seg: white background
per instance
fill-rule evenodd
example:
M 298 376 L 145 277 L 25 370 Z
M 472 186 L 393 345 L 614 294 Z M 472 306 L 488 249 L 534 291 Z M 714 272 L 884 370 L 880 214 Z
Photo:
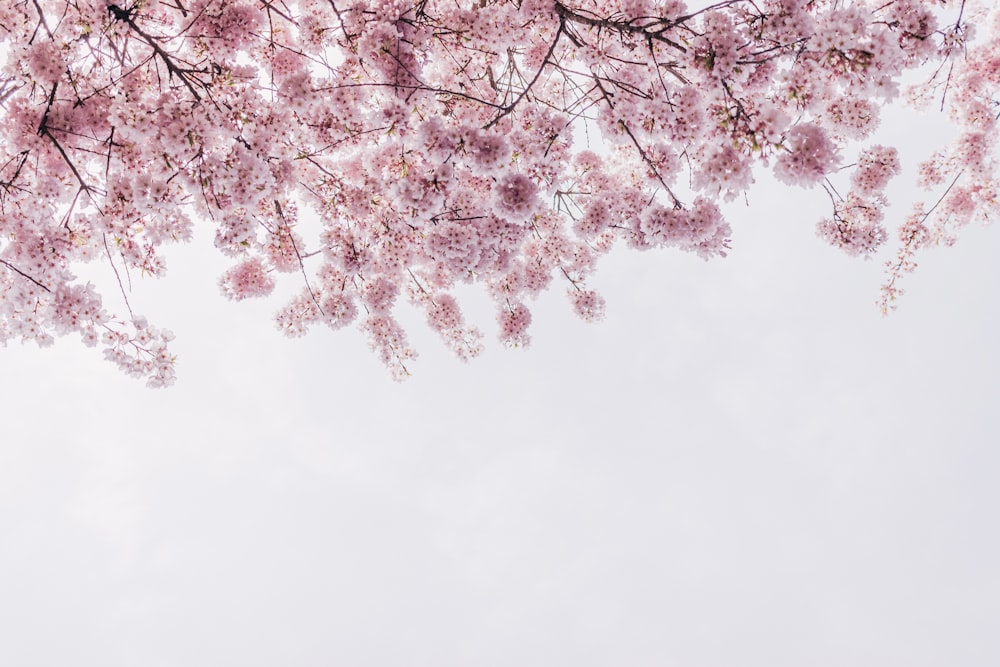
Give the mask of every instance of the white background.
M 132 305 L 177 335 L 180 381 L 168 391 L 149 391 L 70 338 L 47 350 L 15 346 L 0 351 L 0 665 L 89 667 L 348 666 L 768 666 L 880 665 L 989 667 L 1000 663 L 998 372 L 998 229 L 969 228 L 956 248 L 926 252 L 896 315 L 883 319 L 875 305 L 882 263 L 848 259 L 813 236 L 829 202 L 823 192 L 780 189 L 759 176 L 762 187 L 728 211 L 735 230 L 732 256 L 709 263 L 673 252 L 613 254 L 593 281 L 609 300 L 607 321 L 591 326 L 575 320 L 559 289 L 535 308 L 534 343 L 527 351 L 503 351 L 495 343 L 471 365 L 454 361 L 413 313 L 403 315 L 421 355 L 407 384 L 392 384 L 357 332 L 318 330 L 302 340 L 283 340 L 270 323 L 276 303 L 229 304 L 214 286 L 225 265 L 211 253 L 211 229 L 199 229 L 194 245 L 171 252 L 168 278 L 140 284 Z M 915 193 L 901 177 L 889 221 L 902 219 Z M 490 332 L 494 324 L 484 298 L 472 293 L 469 312 Z M 904 146 L 925 131 L 910 119 L 892 128 Z M 931 147 L 913 145 L 904 162 Z

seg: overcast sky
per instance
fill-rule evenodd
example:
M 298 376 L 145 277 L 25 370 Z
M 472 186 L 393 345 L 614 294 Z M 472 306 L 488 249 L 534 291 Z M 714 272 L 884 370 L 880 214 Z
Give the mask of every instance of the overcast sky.
M 730 258 L 709 262 L 674 252 L 613 254 L 593 281 L 609 300 L 607 321 L 589 326 L 574 318 L 560 291 L 537 305 L 532 348 L 505 352 L 495 343 L 473 364 L 457 363 L 414 315 L 404 316 L 421 354 L 410 382 L 394 385 L 356 332 L 319 330 L 302 340 L 284 340 L 270 322 L 277 303 L 226 303 L 214 285 L 225 263 L 210 250 L 211 230 L 201 229 L 194 245 L 171 252 L 168 278 L 141 284 L 132 305 L 177 335 L 179 381 L 171 390 L 149 391 L 70 338 L 45 351 L 14 345 L 0 352 L 0 665 L 190 667 L 301 665 L 483 667 L 908 665 L 982 667 L 1000 665 L 999 451 L 997 434 L 1000 228 L 968 229 L 957 247 L 925 253 L 897 314 L 883 319 L 875 306 L 882 264 L 845 258 L 816 239 L 812 228 L 829 203 L 822 192 L 774 188 L 763 177 L 749 204 L 728 207 L 735 238 Z M 470 316 L 492 332 L 492 313 L 483 297 L 469 292 Z M 890 219 L 900 219 L 915 194 L 901 178 Z M 911 121 L 895 126 L 897 137 L 925 136 Z

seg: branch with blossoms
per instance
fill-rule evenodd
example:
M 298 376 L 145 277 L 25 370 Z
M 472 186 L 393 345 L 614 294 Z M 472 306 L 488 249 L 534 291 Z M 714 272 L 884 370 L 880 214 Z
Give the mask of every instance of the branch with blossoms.
M 10 270 L 44 290 L 51 293 L 52 290 L 42 283 L 4 259 L 0 259 L 0 263 L 7 267 Z
M 107 6 L 108 11 L 115 21 L 123 23 L 147 45 L 152 49 L 153 53 L 163 64 L 167 70 L 169 79 L 175 77 L 189 90 L 195 102 L 201 101 L 201 96 L 195 86 L 196 83 L 207 89 L 207 85 L 195 78 L 193 74 L 207 74 L 206 70 L 193 67 L 182 67 L 174 55 L 166 51 L 161 45 L 161 39 L 153 36 L 135 22 L 136 6 L 125 10 L 113 3 Z M 186 13 L 181 6 L 182 14 Z
M 1000 84 L 1000 39 L 989 28 L 973 41 L 973 25 L 991 25 L 973 2 L 940 3 L 942 10 L 916 0 L 800 3 L 780 0 L 723 0 L 692 10 L 681 0 L 594 3 L 577 0 L 427 0 L 371 3 L 358 0 L 215 0 L 115 3 L 104 0 L 35 0 L 0 5 L 0 37 L 12 55 L 0 73 L 0 289 L 9 308 L 0 312 L 1 335 L 43 342 L 74 331 L 93 344 L 99 322 L 113 322 L 69 269 L 87 261 L 111 265 L 126 313 L 141 301 L 131 290 L 131 271 L 159 277 L 164 271 L 163 247 L 188 240 L 196 220 L 212 227 L 215 247 L 232 262 L 217 285 L 230 300 L 266 297 L 285 274 L 302 288 L 275 318 L 281 331 L 298 336 L 315 326 L 358 326 L 395 377 L 406 377 L 416 356 L 395 313 L 402 298 L 423 311 L 428 325 L 462 359 L 482 350 L 480 329 L 466 324 L 455 289 L 468 283 L 481 287 L 495 303 L 498 336 L 504 345 L 522 347 L 530 341 L 531 302 L 544 291 L 561 284 L 581 318 L 601 318 L 605 302 L 588 284 L 602 256 L 621 244 L 634 249 L 672 248 L 712 259 L 730 252 L 732 231 L 720 203 L 749 196 L 757 174 L 767 169 L 789 187 L 827 187 L 834 211 L 816 227 L 823 240 L 852 255 L 875 256 L 887 238 L 885 187 L 900 168 L 893 148 L 870 144 L 882 105 L 893 97 L 901 77 L 925 64 L 941 73 L 925 90 L 942 85 L 960 138 L 925 165 L 926 186 L 957 179 L 925 226 L 926 238 L 948 243 L 967 221 L 997 214 L 995 93 Z M 130 315 L 116 324 L 109 359 L 157 384 L 170 382 L 173 357 L 146 322 Z M 848 185 L 833 184 L 849 161 L 855 161 Z M 928 245 L 911 233 L 901 241 L 906 249 Z

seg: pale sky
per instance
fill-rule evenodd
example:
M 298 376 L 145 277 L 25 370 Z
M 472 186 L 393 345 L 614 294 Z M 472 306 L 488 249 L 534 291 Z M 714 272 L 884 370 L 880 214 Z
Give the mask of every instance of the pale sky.
M 730 258 L 708 262 L 674 252 L 636 253 L 623 249 L 606 260 L 593 282 L 609 300 L 607 321 L 590 326 L 575 319 L 559 290 L 537 304 L 532 348 L 505 352 L 495 343 L 470 365 L 454 361 L 414 314 L 403 315 L 421 355 L 410 381 L 394 385 L 356 332 L 318 330 L 301 340 L 284 340 L 270 324 L 276 302 L 232 304 L 219 296 L 215 281 L 225 265 L 210 249 L 211 230 L 201 229 L 194 245 L 171 253 L 167 279 L 143 283 L 132 305 L 177 335 L 179 381 L 171 390 L 149 391 L 70 338 L 45 351 L 14 345 L 0 352 L 0 665 L 98 667 L 342 666 L 461 667 L 753 667 L 875 665 L 991 667 L 1000 664 L 999 448 L 995 428 L 1000 385 L 999 228 L 969 228 L 955 248 L 926 252 L 896 315 L 883 319 L 875 306 L 882 262 L 852 260 L 825 246 L 812 232 L 828 201 L 821 191 L 775 189 L 762 177 L 749 202 L 728 207 L 735 237 Z M 493 336 L 492 310 L 473 292 L 468 314 Z M 915 194 L 901 176 L 889 218 L 899 221 Z M 909 120 L 893 127 L 897 138 L 927 136 Z

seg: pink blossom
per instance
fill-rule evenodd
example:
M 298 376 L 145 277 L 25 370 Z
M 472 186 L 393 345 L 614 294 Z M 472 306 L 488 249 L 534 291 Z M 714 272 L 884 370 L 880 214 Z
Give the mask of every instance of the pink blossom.
M 746 190 L 753 181 L 752 174 L 748 158 L 742 155 L 731 145 L 716 147 L 710 152 L 699 159 L 700 167 L 696 173 L 693 184 L 696 189 L 709 191 L 713 194 L 726 193 L 726 199 L 733 199 L 738 192 Z
M 532 319 L 530 311 L 521 303 L 504 302 L 500 307 L 497 318 L 500 324 L 500 340 L 506 345 L 512 347 L 527 347 L 530 343 L 530 336 L 527 331 Z
M 847 200 L 836 205 L 833 219 L 822 220 L 817 227 L 817 233 L 829 243 L 850 255 L 869 257 L 887 240 L 886 228 L 881 224 L 882 217 L 880 209 L 852 193 Z
M 268 273 L 261 259 L 256 257 L 244 261 L 229 270 L 220 278 L 219 285 L 226 297 L 236 301 L 265 296 L 271 293 L 275 286 L 275 281 Z
M 458 219 L 456 220 L 443 220 L 435 223 L 428 233 L 426 239 L 426 244 L 429 254 L 451 268 L 456 274 L 472 270 L 478 266 L 482 253 L 479 231 L 473 219 Z
M 795 126 L 790 130 L 784 143 L 786 151 L 778 157 L 774 170 L 778 179 L 790 185 L 811 186 L 820 180 L 835 167 L 838 160 L 836 146 L 829 138 L 821 126 L 815 123 L 804 123 Z
M 579 236 L 584 237 L 592 237 L 598 235 L 606 229 L 612 224 L 613 220 L 610 206 L 605 200 L 597 198 L 592 198 L 588 202 L 583 214 L 574 224 L 574 229 Z
M 481 332 L 475 328 L 465 327 L 462 313 L 457 301 L 451 294 L 431 294 L 418 285 L 413 298 L 426 309 L 428 326 L 435 330 L 457 357 L 464 361 L 479 355 L 483 349 Z
M 494 201 L 494 208 L 499 215 L 514 221 L 521 221 L 527 219 L 534 211 L 537 205 L 537 186 L 529 177 L 519 174 L 507 174 L 493 187 Z
M 881 192 L 886 186 L 891 178 L 900 172 L 900 164 L 898 158 L 898 152 L 895 148 L 882 146 L 873 146 L 864 150 L 858 159 L 858 166 L 852 177 L 852 187 L 865 196 Z
M 465 151 L 470 160 L 476 174 L 488 175 L 505 164 L 510 159 L 511 149 L 503 136 L 476 130 L 468 135 L 465 140 Z
M 378 314 L 367 317 L 363 324 L 363 328 L 368 335 L 370 348 L 376 353 L 389 370 L 393 379 L 400 381 L 408 377 L 410 373 L 407 364 L 417 356 L 415 351 L 409 346 L 405 333 L 396 320 L 389 315 L 383 314 Z
M 31 76 L 39 83 L 51 87 L 61 76 L 66 67 L 59 48 L 58 44 L 50 40 L 40 39 L 32 44 L 27 51 L 25 63 Z
M 606 307 L 606 303 L 603 297 L 593 290 L 587 290 L 576 288 L 572 288 L 567 291 L 575 312 L 583 319 L 591 322 L 600 320 L 604 318 Z
M 391 308 L 398 294 L 398 287 L 395 282 L 384 276 L 379 276 L 366 282 L 362 290 L 362 300 L 370 311 L 374 313 L 381 313 L 388 312 Z
M 325 297 L 322 302 L 322 308 L 326 323 L 333 329 L 339 329 L 349 324 L 356 318 L 358 311 L 354 300 L 344 293 L 336 293 Z

